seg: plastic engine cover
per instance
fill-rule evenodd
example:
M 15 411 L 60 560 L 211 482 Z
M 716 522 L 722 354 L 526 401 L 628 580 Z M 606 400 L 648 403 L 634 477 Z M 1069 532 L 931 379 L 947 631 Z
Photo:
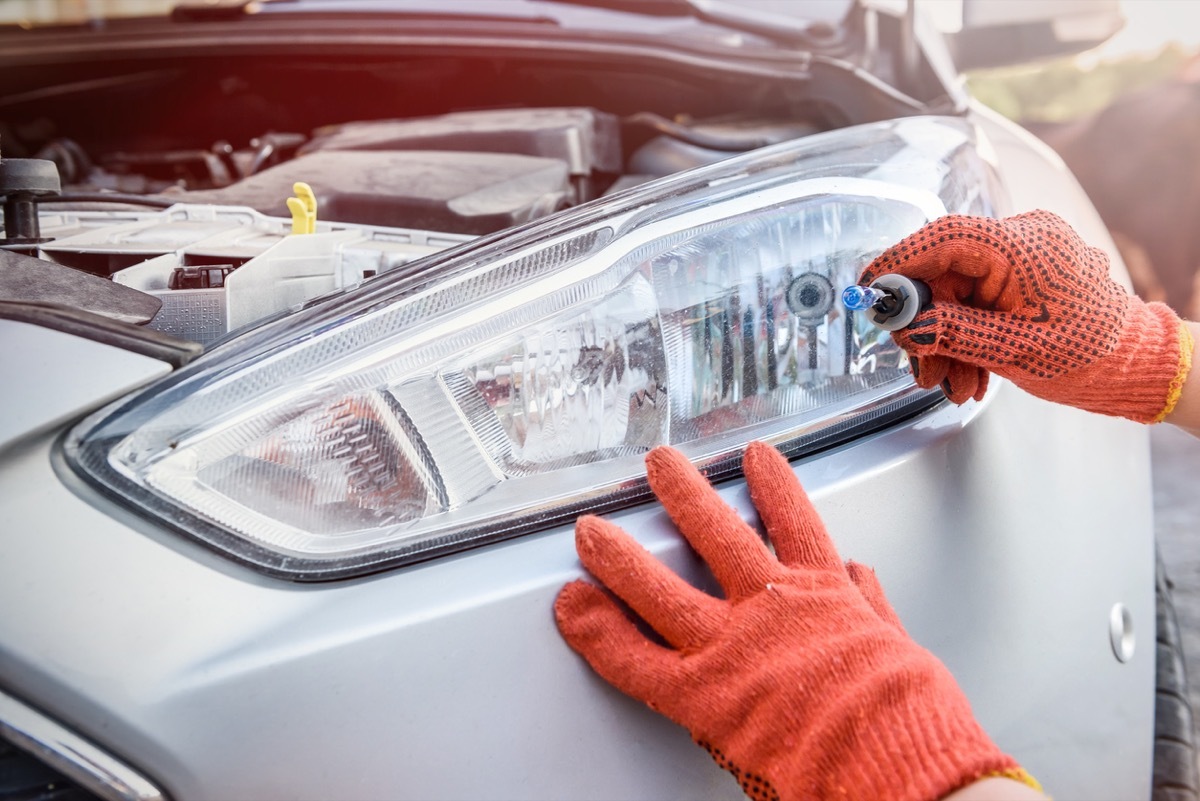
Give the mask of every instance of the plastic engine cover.
M 524 110 L 497 110 L 462 112 L 421 119 L 356 122 L 326 128 L 300 150 L 302 154 L 329 150 L 423 150 L 496 152 L 558 159 L 566 162 L 572 176 L 587 176 L 593 171 L 619 173 L 622 167 L 619 125 L 616 116 L 587 108 L 551 108 Z
M 320 219 L 364 225 L 396 226 L 461 234 L 486 234 L 524 223 L 558 210 L 564 204 L 569 191 L 567 163 L 560 160 L 517 155 L 466 152 L 322 151 L 299 157 L 224 188 L 183 193 L 180 202 L 246 206 L 272 216 L 288 217 L 286 202 L 298 180 L 309 184 L 317 196 Z

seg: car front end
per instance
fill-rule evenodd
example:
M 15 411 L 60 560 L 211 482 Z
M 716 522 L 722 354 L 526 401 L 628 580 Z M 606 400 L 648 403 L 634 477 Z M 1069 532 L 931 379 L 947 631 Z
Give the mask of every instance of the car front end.
M 39 242 L 8 235 L 1 319 L 6 420 L 0 443 L 0 736 L 102 798 L 738 798 L 741 790 L 678 727 L 609 688 L 561 642 L 550 609 L 559 587 L 580 575 L 571 522 L 581 512 L 603 513 L 698 587 L 714 585 L 648 492 L 641 459 L 652 446 L 675 445 L 714 480 L 723 498 L 754 522 L 739 455 L 750 440 L 765 440 L 787 454 L 843 555 L 873 566 L 910 634 L 950 666 L 990 735 L 1057 796 L 1142 798 L 1151 786 L 1155 678 L 1154 552 L 1148 443 L 1141 427 L 1044 403 L 997 379 L 983 400 L 956 406 L 916 386 L 891 338 L 835 301 L 876 253 L 947 212 L 1000 216 L 1047 207 L 1120 261 L 1091 204 L 1054 154 L 1022 130 L 963 97 L 941 40 L 905 15 L 861 3 L 814 4 L 808 18 L 749 13 L 722 3 L 455 3 L 294 3 L 183 8 L 167 19 L 10 33 L 4 52 L 11 139 L 58 167 L 63 191 L 36 197 Z M 92 282 L 46 294 L 68 269 Z M 122 290 L 97 309 L 95 280 Z M 38 295 L 12 276 L 45 276 Z

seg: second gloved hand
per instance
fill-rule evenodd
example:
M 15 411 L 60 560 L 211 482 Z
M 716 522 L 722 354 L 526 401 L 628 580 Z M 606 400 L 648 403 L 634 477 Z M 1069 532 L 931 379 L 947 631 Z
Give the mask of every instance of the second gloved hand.
M 949 398 L 958 403 L 983 396 L 989 372 L 1003 376 L 1034 395 L 1087 410 L 1148 423 L 1161 421 L 1175 406 L 1190 367 L 1193 344 L 1187 328 L 1167 306 L 1133 297 L 1110 278 L 1108 257 L 1099 249 L 1087 246 L 1065 222 L 1050 212 L 1036 211 L 1000 220 L 953 215 L 935 220 L 881 255 L 864 272 L 860 283 L 869 283 L 884 274 L 897 273 L 929 283 L 934 301 L 907 327 L 892 336 L 910 355 L 917 383 L 928 388 L 941 385 Z
M 751 799 L 937 799 L 988 774 L 1031 781 L 982 731 L 949 670 L 906 634 L 870 569 L 842 563 L 816 512 L 783 457 L 766 444 L 752 443 L 742 463 L 754 502 L 775 546 L 778 559 L 678 451 L 662 446 L 647 456 L 650 485 L 682 533 L 705 560 L 726 593 L 722 600 L 688 585 L 615 526 L 595 517 L 579 518 L 576 545 L 585 567 L 667 641 L 663 646 L 643 635 L 610 595 L 595 585 L 576 580 L 561 591 L 554 608 L 565 640 L 614 686 L 687 728 L 720 765 L 733 773 Z

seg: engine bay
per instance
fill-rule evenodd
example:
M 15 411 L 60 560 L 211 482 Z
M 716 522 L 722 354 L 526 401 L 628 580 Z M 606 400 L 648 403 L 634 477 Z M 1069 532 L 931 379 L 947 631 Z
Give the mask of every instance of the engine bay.
M 28 182 L 5 185 L 9 171 L 0 166 L 0 191 L 7 199 L 0 254 L 37 258 L 43 271 L 60 267 L 148 294 L 163 304 L 147 327 L 205 346 L 247 325 L 479 236 L 493 235 L 638 185 L 757 148 L 906 111 L 847 71 L 836 70 L 825 80 L 800 80 L 783 70 L 772 77 L 718 68 L 647 69 L 634 58 L 598 63 L 560 58 L 326 56 L 289 64 L 259 57 L 221 59 L 194 57 L 13 66 L 0 81 L 0 165 L 40 162 L 56 173 L 30 191 Z M 288 209 L 301 185 L 315 198 L 315 222 L 297 226 Z M 5 283 L 0 292 L 11 299 L 15 290 Z

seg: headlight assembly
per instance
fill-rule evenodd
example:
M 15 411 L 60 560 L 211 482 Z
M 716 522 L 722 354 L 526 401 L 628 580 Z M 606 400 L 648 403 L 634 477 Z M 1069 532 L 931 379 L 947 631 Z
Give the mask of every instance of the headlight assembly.
M 997 214 L 997 187 L 975 131 L 961 119 L 916 118 L 848 129 L 773 147 L 657 182 L 383 275 L 359 290 L 327 299 L 227 342 L 143 393 L 84 421 L 67 439 L 68 459 L 84 477 L 126 504 L 261 570 L 295 579 L 327 579 L 364 573 L 545 527 L 585 511 L 606 509 L 646 497 L 641 456 L 654 445 L 672 444 L 715 471 L 735 469 L 737 452 L 751 439 L 765 439 L 794 454 L 860 434 L 936 399 L 914 387 L 901 350 L 885 334 L 835 301 L 871 257 L 934 217 L 950 212 Z

